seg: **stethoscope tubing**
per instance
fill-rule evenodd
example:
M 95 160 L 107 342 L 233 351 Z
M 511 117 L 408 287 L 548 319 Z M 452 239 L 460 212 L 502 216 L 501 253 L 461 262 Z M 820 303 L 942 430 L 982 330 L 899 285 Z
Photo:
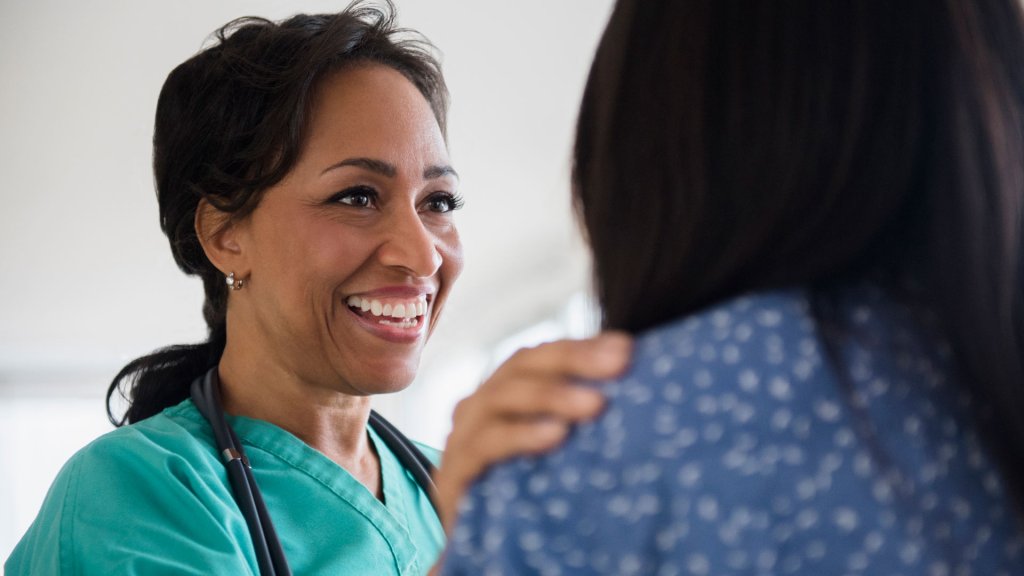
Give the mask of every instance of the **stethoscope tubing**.
M 371 411 L 369 423 L 407 471 L 411 474 L 416 482 L 423 490 L 435 511 L 439 512 L 440 508 L 436 499 L 436 487 L 432 478 L 435 468 L 432 462 L 405 436 L 392 424 L 375 411 Z
M 224 417 L 215 367 L 193 383 L 191 390 L 193 403 L 211 425 L 218 451 L 224 463 L 235 500 L 246 522 L 261 575 L 272 576 L 290 576 L 291 572 L 269 515 L 241 444 L 233 430 Z

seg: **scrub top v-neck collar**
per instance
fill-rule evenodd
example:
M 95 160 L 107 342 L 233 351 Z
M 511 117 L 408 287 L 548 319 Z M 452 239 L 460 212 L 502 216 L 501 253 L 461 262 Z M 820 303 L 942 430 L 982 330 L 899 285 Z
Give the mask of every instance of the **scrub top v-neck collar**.
M 384 502 L 380 500 L 344 468 L 290 433 L 270 423 L 246 417 L 229 415 L 228 420 L 247 449 L 257 483 L 260 478 L 259 460 L 262 452 L 277 459 L 321 484 L 344 501 L 367 520 L 389 544 L 402 574 L 424 572 L 429 566 L 417 566 L 422 563 L 408 527 L 412 525 L 406 501 L 402 496 L 403 484 L 408 481 L 400 463 L 372 428 L 366 429 L 379 457 Z M 270 513 L 273 519 L 274 511 L 271 506 Z

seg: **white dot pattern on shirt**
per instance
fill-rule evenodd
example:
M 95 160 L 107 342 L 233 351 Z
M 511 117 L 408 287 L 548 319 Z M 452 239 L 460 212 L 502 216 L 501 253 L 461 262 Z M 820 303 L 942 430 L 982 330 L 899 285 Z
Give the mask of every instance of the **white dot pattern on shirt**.
M 1015 526 L 999 477 L 970 425 L 967 410 L 970 402 L 947 377 L 949 349 L 920 336 L 906 311 L 873 288 L 860 287 L 847 294 L 841 316 L 849 333 L 837 348 L 838 370 L 830 360 L 806 299 L 799 291 L 743 297 L 642 336 L 637 343 L 633 369 L 618 382 L 603 385 L 610 403 L 600 420 L 578 427 L 564 449 L 544 458 L 520 460 L 497 468 L 470 493 L 451 543 L 444 574 L 696 574 L 858 574 L 999 575 L 1024 574 L 1024 539 Z

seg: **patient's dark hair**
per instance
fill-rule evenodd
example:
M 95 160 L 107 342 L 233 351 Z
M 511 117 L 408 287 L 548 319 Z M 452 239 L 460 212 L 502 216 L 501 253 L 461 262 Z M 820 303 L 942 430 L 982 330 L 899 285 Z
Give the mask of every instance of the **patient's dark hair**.
M 936 314 L 957 358 L 959 381 L 992 410 L 977 417 L 1019 503 L 1024 495 L 1024 260 L 1021 247 L 1024 188 L 1024 24 L 1017 0 L 865 1 L 619 0 L 602 39 L 585 88 L 574 151 L 574 202 L 593 249 L 595 282 L 605 327 L 637 332 L 746 291 L 802 286 L 817 294 L 848 281 L 870 277 Z M 921 288 L 917 293 L 897 292 L 909 276 Z
M 349 65 L 368 63 L 392 67 L 410 80 L 430 103 L 443 135 L 446 131 L 447 90 L 432 46 L 418 34 L 396 27 L 394 6 L 387 0 L 374 4 L 355 2 L 339 14 L 297 15 L 279 23 L 252 17 L 236 19 L 215 32 L 216 42 L 175 68 L 168 77 L 158 99 L 154 136 L 154 169 L 161 227 L 168 238 L 175 261 L 185 273 L 201 277 L 206 295 L 203 312 L 209 331 L 209 340 L 200 344 L 171 346 L 130 362 L 114 379 L 107 392 L 107 412 L 114 425 L 138 422 L 186 399 L 191 381 L 218 363 L 225 347 L 226 277 L 206 258 L 193 225 L 200 198 L 236 218 L 243 218 L 257 206 L 264 191 L 280 181 L 294 166 L 307 130 L 314 92 L 324 77 Z M 130 402 L 122 418 L 113 416 L 112 399 L 117 392 Z

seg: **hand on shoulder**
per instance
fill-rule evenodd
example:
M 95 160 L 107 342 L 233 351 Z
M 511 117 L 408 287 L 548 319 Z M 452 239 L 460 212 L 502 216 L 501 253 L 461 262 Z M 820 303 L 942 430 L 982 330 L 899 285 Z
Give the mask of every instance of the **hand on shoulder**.
M 632 338 L 620 332 L 607 332 L 594 338 L 583 340 L 561 340 L 519 350 L 504 363 L 472 394 L 458 404 L 453 415 L 453 425 L 437 476 L 438 496 L 441 506 L 441 521 L 449 534 L 456 516 L 458 503 L 468 486 L 491 465 L 515 456 L 541 453 L 556 447 L 564 440 L 572 424 L 596 417 L 605 404 L 601 390 L 573 383 L 578 380 L 597 380 L 611 378 L 623 372 L 628 365 L 632 349 Z

